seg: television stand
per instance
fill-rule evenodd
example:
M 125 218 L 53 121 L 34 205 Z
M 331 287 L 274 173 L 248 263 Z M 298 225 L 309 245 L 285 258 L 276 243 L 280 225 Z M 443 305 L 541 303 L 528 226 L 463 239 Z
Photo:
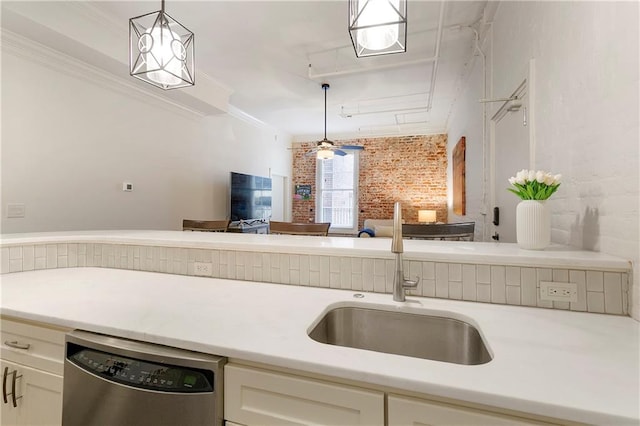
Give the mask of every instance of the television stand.
M 244 233 L 263 234 L 267 234 L 268 232 L 269 225 L 266 221 L 262 220 L 252 220 L 248 221 L 233 222 L 227 227 L 227 232 Z

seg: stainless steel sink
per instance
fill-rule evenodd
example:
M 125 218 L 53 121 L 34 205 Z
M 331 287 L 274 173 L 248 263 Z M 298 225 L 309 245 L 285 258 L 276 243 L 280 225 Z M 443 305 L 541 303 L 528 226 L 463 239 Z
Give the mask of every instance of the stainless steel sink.
M 313 340 L 322 343 L 400 355 L 467 365 L 477 365 L 489 362 L 492 358 L 478 330 L 472 324 L 453 318 L 358 307 L 338 307 L 327 312 L 309 334 Z

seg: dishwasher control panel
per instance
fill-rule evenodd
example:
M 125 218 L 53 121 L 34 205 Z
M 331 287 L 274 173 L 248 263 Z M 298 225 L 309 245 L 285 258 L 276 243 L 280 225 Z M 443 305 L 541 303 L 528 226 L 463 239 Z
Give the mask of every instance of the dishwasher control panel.
M 93 374 L 108 380 L 134 387 L 157 391 L 185 393 L 213 392 L 213 378 L 211 372 L 206 370 L 201 370 L 139 360 L 120 356 L 92 349 L 79 347 L 76 351 L 71 350 L 68 354 L 67 359 L 77 366 Z

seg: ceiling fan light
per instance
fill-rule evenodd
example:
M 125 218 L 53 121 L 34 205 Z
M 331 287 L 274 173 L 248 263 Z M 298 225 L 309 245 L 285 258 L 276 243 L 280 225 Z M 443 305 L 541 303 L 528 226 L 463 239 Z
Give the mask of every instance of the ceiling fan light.
M 334 156 L 334 150 L 322 148 L 317 151 L 317 159 L 325 160 L 328 159 L 332 159 Z
M 406 48 L 407 27 L 406 0 L 349 0 L 349 30 L 353 46 L 357 57 L 362 57 L 405 52 Z
M 165 90 L 191 86 L 195 85 L 194 48 L 194 34 L 164 12 L 164 0 L 161 10 L 129 19 L 129 37 L 130 75 Z

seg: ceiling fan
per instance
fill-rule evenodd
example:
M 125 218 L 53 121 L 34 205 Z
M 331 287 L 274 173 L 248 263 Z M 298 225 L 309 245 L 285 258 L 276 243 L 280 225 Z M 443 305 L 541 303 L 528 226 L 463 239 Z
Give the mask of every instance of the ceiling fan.
M 324 138 L 316 143 L 316 147 L 304 155 L 307 156 L 316 155 L 318 159 L 331 159 L 335 155 L 344 156 L 348 154 L 340 148 L 354 150 L 361 150 L 365 149 L 361 146 L 346 145 L 338 146 L 332 141 L 328 140 L 326 136 L 327 110 L 327 91 L 331 86 L 327 83 L 323 83 L 322 88 L 324 92 Z

